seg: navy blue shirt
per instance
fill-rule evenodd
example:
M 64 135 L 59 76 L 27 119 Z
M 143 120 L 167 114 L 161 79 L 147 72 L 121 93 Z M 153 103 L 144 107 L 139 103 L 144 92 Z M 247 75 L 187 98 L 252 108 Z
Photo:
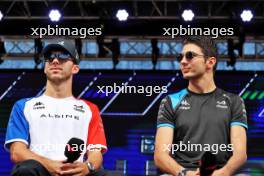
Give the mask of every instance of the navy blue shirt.
M 174 128 L 174 132 L 173 143 L 171 151 L 171 155 L 178 163 L 187 168 L 195 168 L 199 167 L 199 161 L 206 150 L 209 151 L 216 155 L 218 166 L 221 167 L 225 164 L 232 155 L 232 146 L 230 143 L 230 132 L 231 126 L 238 125 L 247 129 L 247 120 L 245 106 L 243 100 L 237 95 L 225 91 L 217 88 L 215 90 L 209 93 L 198 94 L 185 89 L 178 92 L 167 96 L 161 101 L 157 122 L 157 128 L 164 126 Z M 180 149 L 180 145 L 183 147 Z

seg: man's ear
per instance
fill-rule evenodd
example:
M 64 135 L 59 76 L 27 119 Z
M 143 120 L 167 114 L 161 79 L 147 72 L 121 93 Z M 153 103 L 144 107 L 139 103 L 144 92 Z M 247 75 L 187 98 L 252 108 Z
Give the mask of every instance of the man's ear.
M 209 57 L 207 60 L 207 68 L 213 68 L 216 63 L 216 58 L 214 57 Z
M 78 73 L 80 69 L 79 65 L 74 64 L 72 69 L 72 73 L 75 74 L 77 74 Z

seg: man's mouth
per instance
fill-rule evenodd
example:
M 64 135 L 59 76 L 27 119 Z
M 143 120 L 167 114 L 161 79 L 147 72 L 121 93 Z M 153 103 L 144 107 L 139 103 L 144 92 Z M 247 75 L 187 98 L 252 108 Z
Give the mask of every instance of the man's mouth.
M 190 69 L 188 68 L 184 68 L 183 67 L 182 72 L 185 73 L 189 72 Z
M 59 68 L 55 67 L 57 68 L 52 68 L 49 70 L 55 71 L 59 71 L 63 69 Z

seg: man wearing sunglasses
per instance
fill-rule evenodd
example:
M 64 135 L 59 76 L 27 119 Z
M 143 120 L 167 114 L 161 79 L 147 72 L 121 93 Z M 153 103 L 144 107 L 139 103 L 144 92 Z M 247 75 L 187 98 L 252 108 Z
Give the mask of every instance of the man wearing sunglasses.
M 103 160 L 102 155 L 107 149 L 103 125 L 97 106 L 87 101 L 74 98 L 72 92 L 72 87 L 73 75 L 79 73 L 79 57 L 73 42 L 66 40 L 54 40 L 44 48 L 43 53 L 45 64 L 44 72 L 47 78 L 46 89 L 43 95 L 36 97 L 23 99 L 16 102 L 12 110 L 8 124 L 5 144 L 5 148 L 10 151 L 12 161 L 16 164 L 11 175 L 18 176 L 54 176 L 63 175 L 72 176 L 99 175 L 98 169 L 100 169 Z M 77 146 L 77 144 L 71 144 L 73 151 L 83 150 L 79 158 L 73 163 L 66 163 L 66 158 L 64 155 L 65 146 L 72 138 L 77 138 L 81 141 L 84 141 L 85 146 Z M 73 147 L 82 147 L 79 149 Z M 88 158 L 85 162 L 84 158 Z
M 179 62 L 181 71 L 184 79 L 187 79 L 189 83 L 187 88 L 176 93 L 168 95 L 162 100 L 158 114 L 156 140 L 154 158 L 156 165 L 164 172 L 174 175 L 200 175 L 199 167 L 200 169 L 201 160 L 206 152 L 214 153 L 216 165 L 210 168 L 204 169 L 214 169 L 212 176 L 229 176 L 235 173 L 238 168 L 244 164 L 247 158 L 246 149 L 246 137 L 247 121 L 246 112 L 243 100 L 237 95 L 225 91 L 215 86 L 214 79 L 214 75 L 217 63 L 216 54 L 216 48 L 213 40 L 210 37 L 196 36 L 186 38 L 183 42 L 183 47 L 182 52 L 177 59 Z M 178 148 L 184 143 L 186 147 Z

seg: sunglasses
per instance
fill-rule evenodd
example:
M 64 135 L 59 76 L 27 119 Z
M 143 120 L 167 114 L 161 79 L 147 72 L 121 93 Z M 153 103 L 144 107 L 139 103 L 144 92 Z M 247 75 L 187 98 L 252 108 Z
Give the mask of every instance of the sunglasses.
M 180 53 L 177 57 L 177 61 L 180 62 L 181 62 L 185 55 L 185 58 L 189 61 L 193 59 L 195 57 L 199 57 L 197 56 L 204 57 L 204 55 L 200 55 L 196 53 L 191 51 L 188 51 L 184 54 Z
M 72 58 L 70 54 L 64 53 L 53 53 L 49 54 L 44 57 L 46 62 L 52 63 L 55 58 L 56 58 L 58 59 L 60 63 L 63 62 L 65 62 L 69 60 L 72 60 Z

